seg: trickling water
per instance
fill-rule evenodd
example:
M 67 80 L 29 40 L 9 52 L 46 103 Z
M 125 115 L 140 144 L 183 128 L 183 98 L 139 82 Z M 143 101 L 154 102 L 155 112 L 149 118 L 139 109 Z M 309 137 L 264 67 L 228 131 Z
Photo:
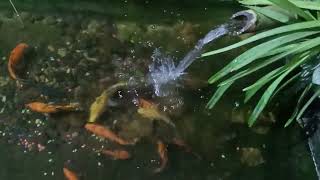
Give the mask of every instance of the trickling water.
M 148 78 L 149 83 L 153 84 L 155 91 L 156 96 L 165 96 L 169 93 L 164 91 L 165 87 L 170 82 L 178 79 L 182 75 L 183 75 L 185 70 L 200 56 L 205 45 L 225 35 L 239 35 L 244 31 L 243 28 L 246 24 L 246 22 L 237 20 L 230 20 L 230 21 L 217 27 L 206 34 L 206 36 L 198 41 L 193 50 L 192 50 L 181 60 L 177 66 L 176 66 L 174 62 L 174 58 L 166 55 L 162 54 L 159 49 L 155 50 L 152 56 L 153 63 L 149 67 L 149 80 Z

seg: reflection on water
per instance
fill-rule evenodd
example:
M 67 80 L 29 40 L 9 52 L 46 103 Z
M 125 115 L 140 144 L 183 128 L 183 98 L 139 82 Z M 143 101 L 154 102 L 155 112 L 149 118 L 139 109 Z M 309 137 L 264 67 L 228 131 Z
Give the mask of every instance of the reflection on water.
M 130 77 L 144 77 L 149 71 L 148 66 L 152 61 L 151 56 L 155 48 L 159 47 L 177 57 L 183 56 L 209 28 L 224 21 L 232 13 L 231 8 L 222 10 L 230 13 L 215 22 L 215 18 L 220 16 L 213 9 L 203 16 L 203 22 L 192 21 L 193 13 L 189 14 L 180 12 L 180 16 L 172 16 L 170 12 L 161 14 L 151 22 L 128 19 L 124 17 L 100 15 L 91 16 L 81 13 L 45 13 L 26 11 L 20 13 L 26 29 L 21 29 L 20 25 L 10 11 L 1 12 L 0 41 L 0 87 L 0 179 L 63 179 L 62 167 L 67 167 L 78 174 L 83 179 L 209 179 L 244 179 L 287 178 L 296 179 L 314 177 L 313 166 L 303 143 L 293 147 L 290 145 L 300 140 L 297 129 L 293 128 L 284 130 L 275 124 L 273 114 L 267 112 L 261 118 L 261 123 L 252 129 L 247 128 L 245 120 L 249 113 L 248 107 L 239 107 L 230 103 L 238 99 L 238 95 L 231 91 L 218 107 L 210 112 L 204 108 L 212 90 L 199 82 L 207 79 L 198 79 L 192 74 L 201 74 L 201 77 L 208 77 L 216 64 L 203 66 L 204 62 L 197 62 L 200 69 L 189 69 L 189 81 L 181 81 L 181 87 L 174 94 L 167 97 L 156 97 L 152 87 L 146 86 L 120 89 L 110 97 L 104 113 L 98 118 L 97 123 L 109 128 L 122 138 L 139 140 L 135 146 L 123 146 L 96 136 L 83 128 L 88 118 L 90 105 L 107 88 L 119 82 L 129 81 Z M 20 42 L 28 43 L 33 49 L 34 54 L 23 60 L 28 62 L 26 67 L 21 69 L 21 76 L 25 81 L 18 83 L 10 79 L 7 72 L 8 54 Z M 80 104 L 82 111 L 51 114 L 35 113 L 24 107 L 26 104 L 34 101 L 49 103 L 69 103 L 76 102 Z M 142 98 L 150 102 L 158 111 L 162 118 L 169 118 L 176 126 L 174 128 L 166 122 L 142 117 L 136 102 Z M 157 174 L 152 173 L 161 163 L 156 143 L 160 140 L 168 144 L 168 164 L 162 172 Z M 113 159 L 100 153 L 101 149 L 124 149 L 132 155 L 131 159 L 122 161 Z M 158 115 L 154 110 L 147 117 Z M 228 55 L 224 55 L 222 59 L 229 59 Z

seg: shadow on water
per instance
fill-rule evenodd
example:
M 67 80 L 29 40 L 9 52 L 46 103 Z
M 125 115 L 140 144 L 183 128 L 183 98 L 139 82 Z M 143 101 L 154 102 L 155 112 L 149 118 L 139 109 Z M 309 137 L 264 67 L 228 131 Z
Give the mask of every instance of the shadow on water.
M 7 10 L 0 13 L 0 70 L 0 179 L 50 180 L 63 179 L 62 167 L 66 166 L 74 171 L 83 179 L 131 179 L 135 180 L 148 179 L 162 180 L 197 179 L 207 180 L 224 179 L 281 179 L 285 178 L 298 179 L 315 177 L 312 162 L 303 143 L 291 148 L 292 143 L 299 141 L 300 137 L 296 126 L 284 130 L 274 121 L 278 119 L 272 111 L 266 111 L 261 117 L 257 126 L 251 129 L 247 127 L 245 122 L 251 107 L 241 105 L 237 87 L 228 92 L 219 105 L 213 111 L 204 108 L 212 92 L 212 87 L 207 86 L 206 81 L 213 71 L 220 67 L 239 52 L 217 56 L 213 61 L 199 59 L 188 71 L 188 75 L 171 96 L 165 97 L 154 97 L 152 86 L 128 90 L 122 89 L 113 95 L 105 113 L 98 119 L 97 123 L 108 126 L 121 136 L 129 139 L 140 138 L 139 142 L 133 146 L 124 147 L 92 135 L 83 128 L 88 116 L 88 111 L 91 104 L 104 89 L 120 81 L 127 81 L 132 77 L 144 77 L 149 71 L 149 65 L 152 61 L 151 56 L 155 48 L 161 47 L 164 52 L 175 57 L 183 57 L 205 33 L 215 26 L 222 23 L 237 9 L 232 6 L 197 7 L 191 10 L 168 7 L 155 8 L 157 16 L 152 16 L 152 21 L 147 20 L 146 16 L 152 14 L 153 8 L 139 12 L 134 5 L 126 6 L 122 4 L 113 8 L 120 9 L 118 13 L 93 14 L 78 12 L 32 11 L 26 7 L 21 16 L 26 26 L 23 30 L 11 12 Z M 31 65 L 27 68 L 24 78 L 28 79 L 27 83 L 19 86 L 7 76 L 7 59 L 11 49 L 21 42 L 26 42 L 35 49 L 35 56 L 27 59 Z M 25 108 L 25 104 L 33 101 L 62 103 L 77 102 L 81 104 L 83 111 L 51 115 L 35 113 Z M 157 104 L 159 109 L 177 125 L 175 129 L 161 121 L 151 121 L 138 115 L 135 100 L 142 97 Z M 123 148 L 129 151 L 133 156 L 130 160 L 120 161 L 113 160 L 96 152 L 102 148 L 118 149 Z M 156 144 L 159 139 L 168 144 L 168 154 L 169 160 L 166 168 L 161 173 L 153 174 L 154 169 L 158 167 L 160 162 Z M 190 148 L 191 152 L 181 147 L 172 145 L 173 139 L 180 137 Z M 212 46 L 217 47 L 239 39 L 235 37 L 228 37 L 217 41 Z M 137 14 L 123 13 L 124 9 Z M 144 17 L 135 19 L 131 17 Z

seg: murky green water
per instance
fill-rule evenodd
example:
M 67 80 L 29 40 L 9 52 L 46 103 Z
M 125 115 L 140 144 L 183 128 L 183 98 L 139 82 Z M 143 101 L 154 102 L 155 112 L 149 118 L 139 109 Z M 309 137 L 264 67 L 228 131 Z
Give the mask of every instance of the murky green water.
M 239 10 L 238 6 L 226 2 L 202 4 L 188 2 L 187 4 L 146 2 L 90 3 L 81 1 L 70 4 L 61 2 L 53 3 L 22 1 L 16 4 L 20 12 L 25 28 L 18 21 L 8 3 L 1 2 L 0 15 L 0 118 L 0 179 L 9 180 L 28 179 L 32 180 L 63 179 L 62 167 L 67 167 L 86 180 L 100 180 L 104 179 L 121 180 L 126 179 L 135 180 L 148 179 L 171 180 L 260 179 L 315 179 L 314 168 L 306 147 L 300 137 L 298 128 L 293 126 L 284 130 L 280 124 L 285 117 L 279 106 L 271 107 L 261 118 L 260 124 L 253 128 L 248 128 L 245 123 L 250 107 L 242 105 L 239 88 L 234 87 L 216 108 L 210 111 L 205 109 L 205 104 L 215 88 L 206 86 L 206 80 L 211 74 L 239 52 L 230 53 L 203 60 L 196 61 L 188 70 L 188 78 L 177 87 L 175 95 L 165 98 L 154 97 L 152 88 L 147 87 L 141 88 L 137 87 L 126 90 L 120 90 L 111 98 L 114 103 L 96 122 L 107 126 L 124 138 L 141 138 L 135 146 L 122 146 L 95 137 L 84 129 L 90 105 L 104 89 L 120 81 L 126 81 L 133 76 L 144 76 L 151 61 L 150 57 L 154 49 L 160 47 L 163 51 L 180 58 L 191 49 L 196 41 L 212 28 L 228 19 L 231 14 Z M 10 52 L 20 42 L 28 43 L 32 48 L 32 54 L 26 59 L 28 66 L 24 68 L 22 77 L 27 81 L 19 85 L 8 77 L 7 63 Z M 175 129 L 160 121 L 154 123 L 137 115 L 137 108 L 133 101 L 138 96 L 156 103 L 176 125 Z M 51 115 L 45 115 L 25 109 L 25 104 L 35 101 L 58 103 L 78 102 L 81 106 L 83 111 Z M 160 161 L 156 145 L 158 139 L 168 144 L 168 164 L 162 172 L 157 174 L 153 173 Z M 101 148 L 116 149 L 122 148 L 131 153 L 132 158 L 128 160 L 113 160 L 106 156 L 95 152 Z M 180 137 L 193 151 L 187 152 L 183 148 L 170 144 L 175 137 Z M 216 42 L 211 48 L 219 47 L 240 39 L 236 38 L 225 38 Z

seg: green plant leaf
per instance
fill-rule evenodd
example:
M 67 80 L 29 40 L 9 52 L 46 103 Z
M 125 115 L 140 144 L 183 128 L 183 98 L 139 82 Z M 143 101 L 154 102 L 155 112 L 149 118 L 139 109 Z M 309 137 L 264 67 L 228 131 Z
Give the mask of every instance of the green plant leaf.
M 261 5 L 272 5 L 272 3 L 270 1 L 266 0 L 239 0 L 238 2 L 244 5 L 256 5 L 254 6 Z
M 244 102 L 247 103 L 255 93 L 259 91 L 258 90 L 262 88 L 262 87 L 273 79 L 280 75 L 284 70 L 285 69 L 283 65 L 282 67 L 277 68 L 268 73 L 264 76 L 258 80 L 254 84 L 254 88 L 252 88 L 247 91 L 246 90 L 245 98 Z
M 297 0 L 290 0 L 290 2 L 291 2 L 298 7 L 303 9 L 314 10 L 320 10 L 320 2 L 311 1 Z
M 320 10 L 320 5 L 319 1 L 317 2 L 313 1 L 297 0 L 288 0 L 296 6 L 303 9 L 314 10 Z M 238 2 L 244 5 L 259 6 L 274 5 L 273 3 L 267 0 L 239 0 Z
M 225 84 L 231 82 L 229 81 L 234 81 L 238 79 L 242 78 L 258 70 L 275 62 L 282 59 L 283 58 L 292 53 L 293 53 L 298 49 L 297 46 L 293 46 L 289 48 L 292 48 L 290 49 L 288 48 L 286 49 L 281 49 L 285 51 L 284 53 L 283 51 L 282 53 L 275 56 L 273 56 L 265 60 L 261 63 L 252 65 L 252 66 L 246 69 L 239 72 L 228 79 L 220 83 L 218 86 L 221 86 Z M 280 52 L 279 50 L 282 48 L 274 49 L 279 52 L 270 52 L 268 55 L 269 55 Z M 292 47 L 296 47 L 295 49 L 291 49 L 294 48 Z M 297 43 L 296 45 L 298 45 Z M 300 45 L 299 47 L 301 47 Z M 286 51 L 284 50 L 288 50 Z
M 287 52 L 294 49 L 300 45 L 302 43 L 293 43 L 295 44 L 290 44 L 282 46 L 273 50 L 269 52 L 268 52 L 261 57 L 262 58 L 275 55 L 285 52 Z
M 296 54 L 304 52 L 305 54 L 306 55 L 310 53 L 304 51 L 311 49 L 320 45 L 320 37 L 314 39 L 303 41 L 305 42 L 295 44 L 292 49 L 289 49 L 288 47 L 288 51 L 285 52 L 272 57 L 271 58 L 266 60 L 260 64 L 244 70 L 236 74 L 230 78 L 220 83 L 219 86 L 220 86 L 231 81 L 234 81 L 238 79 L 246 76 L 253 72 L 266 66 L 273 63 L 274 62 L 289 55 Z M 245 91 L 251 88 L 248 87 L 244 89 Z M 250 86 L 254 87 L 253 85 Z
M 256 41 L 262 39 L 283 33 L 300 30 L 305 30 L 313 28 L 320 27 L 320 21 L 316 20 L 315 21 L 301 22 L 283 26 L 276 28 L 263 32 L 260 33 L 249 38 L 229 46 L 216 50 L 212 51 L 202 54 L 202 57 L 208 56 L 220 53 L 234 49 L 242 46 Z
M 234 82 L 231 82 L 224 85 L 225 86 L 220 86 L 216 91 L 207 104 L 207 106 L 206 107 L 210 109 L 214 107 L 215 105 L 219 100 L 225 92 L 233 83 Z
M 294 13 L 300 16 L 301 17 L 302 17 L 306 20 L 310 21 L 311 20 L 315 20 L 316 18 L 312 16 L 310 12 L 309 13 L 304 11 L 298 7 L 294 4 L 287 0 L 269 0 L 269 1 L 278 6 L 281 8 L 282 8 L 292 13 Z
M 307 55 L 302 58 L 298 58 L 301 56 L 297 56 L 297 58 L 294 58 L 294 60 L 288 64 L 288 69 L 273 82 L 266 90 L 259 101 L 251 115 L 248 121 L 249 126 L 251 127 L 254 123 L 260 114 L 267 104 L 274 91 L 284 78 L 293 70 L 298 66 L 304 62 L 309 58 L 309 55 Z
M 226 75 L 231 72 L 239 69 L 259 58 L 273 49 L 279 47 L 284 44 L 298 40 L 314 34 L 319 33 L 319 31 L 308 31 L 306 32 L 297 32 L 282 36 L 258 45 L 248 50 L 237 57 L 233 60 L 227 65 L 218 72 L 209 78 L 208 82 L 210 83 L 214 83 L 215 82 Z
M 320 88 L 316 88 L 318 89 L 316 91 L 313 95 L 306 103 L 301 109 L 298 114 L 296 118 L 296 119 L 300 119 L 303 114 L 305 111 L 315 99 L 319 96 L 320 96 Z
M 261 14 L 274 20 L 278 21 L 282 23 L 288 23 L 290 19 L 290 16 L 289 18 L 288 14 L 281 13 L 281 12 L 271 8 L 262 7 L 254 6 L 249 6 L 247 7 L 255 11 L 256 12 Z
M 301 94 L 299 98 L 296 106 L 294 111 L 291 116 L 287 121 L 288 122 L 286 122 L 284 127 L 286 127 L 290 125 L 296 117 L 299 111 L 300 106 L 303 100 L 310 90 L 313 84 L 311 82 L 304 90 Z
M 270 99 L 274 99 L 272 98 L 278 93 L 289 84 L 298 78 L 301 74 L 301 72 L 300 72 L 296 74 L 290 78 L 284 83 L 275 91 Z

